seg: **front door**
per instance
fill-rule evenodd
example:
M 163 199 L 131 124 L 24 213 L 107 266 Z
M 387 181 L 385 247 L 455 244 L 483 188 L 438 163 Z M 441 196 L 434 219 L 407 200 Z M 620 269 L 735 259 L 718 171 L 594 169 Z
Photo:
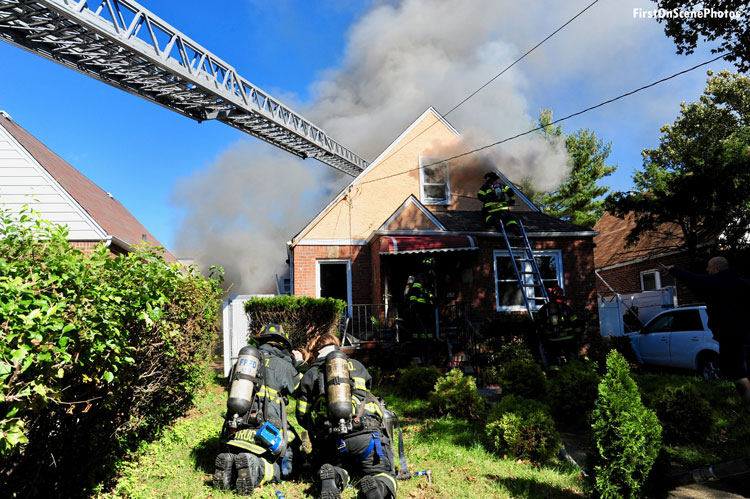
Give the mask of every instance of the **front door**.
M 349 261 L 345 260 L 335 260 L 333 261 L 318 261 L 318 297 L 326 297 L 340 299 L 346 302 L 350 305 L 351 287 L 349 279 Z

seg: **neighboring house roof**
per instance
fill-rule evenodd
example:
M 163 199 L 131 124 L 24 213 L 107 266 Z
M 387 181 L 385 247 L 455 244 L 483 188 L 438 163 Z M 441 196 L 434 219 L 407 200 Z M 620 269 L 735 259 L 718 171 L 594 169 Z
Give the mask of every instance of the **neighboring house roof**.
M 513 211 L 513 215 L 522 221 L 526 231 L 531 236 L 594 236 L 597 231 L 567 222 L 538 211 Z M 487 229 L 484 223 L 484 217 L 480 211 L 441 211 L 432 213 L 448 231 L 477 233 L 482 232 L 494 232 Z
M 27 131 L 15 122 L 5 113 L 0 113 L 0 124 L 10 135 L 56 183 L 63 188 L 66 194 L 70 196 L 103 231 L 104 235 L 103 239 L 110 239 L 121 248 L 127 249 L 144 241 L 156 246 L 163 246 L 122 204 L 65 161 Z M 177 260 L 167 251 L 164 256 L 171 261 Z M 27 203 L 34 208 L 36 203 Z M 0 191 L 0 199 L 2 199 L 2 191 Z M 77 240 L 72 234 L 71 239 Z
M 679 251 L 678 247 L 681 242 L 679 227 L 675 224 L 663 224 L 659 230 L 644 234 L 634 246 L 626 247 L 626 238 L 635 225 L 633 213 L 622 219 L 605 212 L 593 229 L 600 233 L 594 240 L 596 246 L 594 252 L 595 268 L 599 270 L 614 266 L 619 266 L 652 258 L 666 256 Z

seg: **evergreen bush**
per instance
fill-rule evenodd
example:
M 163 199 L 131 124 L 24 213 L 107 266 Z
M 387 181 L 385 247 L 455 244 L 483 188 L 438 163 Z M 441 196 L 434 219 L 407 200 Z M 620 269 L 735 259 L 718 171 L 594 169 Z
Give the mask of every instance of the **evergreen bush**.
M 715 423 L 709 403 L 698 392 L 695 386 L 689 384 L 681 386 L 667 386 L 664 391 L 656 395 L 653 404 L 662 427 L 664 441 L 669 444 L 698 443 L 704 441 L 714 428 Z
M 503 395 L 508 394 L 517 395 L 523 398 L 527 398 L 544 401 L 547 395 L 547 381 L 544 373 L 539 365 L 533 361 L 519 360 L 515 360 L 506 363 L 501 373 L 499 380 Z
M 0 474 L 8 485 L 2 491 L 9 496 L 77 497 L 106 470 L 107 459 L 119 455 L 155 433 L 189 407 L 195 390 L 205 379 L 217 336 L 221 292 L 218 282 L 193 275 L 177 265 L 165 262 L 159 251 L 145 247 L 129 254 L 113 257 L 104 245 L 86 254 L 68 244 L 66 229 L 49 224 L 27 209 L 16 216 L 0 208 L 0 402 Z
M 493 407 L 487 419 L 487 423 L 485 428 L 487 445 L 490 450 L 500 455 L 506 454 L 536 462 L 543 462 L 555 456 L 561 445 L 560 439 L 556 432 L 554 423 L 545 406 L 538 401 L 523 398 L 512 395 L 507 395 Z
M 431 410 L 438 415 L 451 415 L 455 417 L 474 421 L 482 419 L 485 413 L 485 403 L 483 397 L 478 393 L 475 380 L 470 376 L 465 376 L 459 369 L 454 369 L 438 379 L 433 392 L 429 394 L 429 405 Z
M 503 365 L 513 361 L 518 361 L 533 362 L 534 360 L 533 356 L 526 343 L 519 339 L 514 339 L 514 340 L 503 344 L 498 350 L 495 357 L 496 362 Z
M 588 421 L 587 416 L 593 408 L 598 395 L 598 386 L 601 380 L 594 362 L 581 360 L 577 360 L 562 366 L 548 382 L 548 392 L 553 415 L 560 421 L 575 425 L 584 425 Z
M 293 347 L 304 346 L 310 338 L 323 333 L 336 333 L 336 327 L 339 319 L 346 307 L 346 302 L 332 298 L 314 298 L 302 296 L 277 296 L 275 297 L 254 297 L 245 302 L 245 309 L 250 322 L 250 337 L 256 336 L 266 324 L 272 323 L 281 324 L 289 335 Z
M 429 394 L 435 387 L 436 382 L 440 377 L 440 373 L 436 367 L 424 367 L 413 365 L 406 369 L 400 369 L 398 372 L 397 390 L 400 395 L 410 398 L 414 398 L 427 399 Z
M 628 364 L 621 354 L 616 351 L 608 353 L 606 361 L 606 373 L 598 387 L 598 395 L 592 415 L 592 430 L 593 440 L 597 453 L 594 464 L 595 478 L 595 487 L 602 498 L 639 498 L 641 490 L 657 457 L 661 444 L 661 428 L 655 413 L 643 405 L 636 384 L 630 376 Z

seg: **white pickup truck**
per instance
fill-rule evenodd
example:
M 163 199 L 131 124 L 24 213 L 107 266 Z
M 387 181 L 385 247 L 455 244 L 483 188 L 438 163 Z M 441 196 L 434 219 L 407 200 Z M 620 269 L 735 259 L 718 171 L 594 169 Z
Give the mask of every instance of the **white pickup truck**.
M 719 346 L 707 324 L 708 318 L 705 306 L 693 306 L 667 310 L 656 315 L 638 332 L 625 334 L 629 337 L 639 363 L 644 364 L 686 369 L 697 371 L 707 380 L 720 378 L 718 358 Z

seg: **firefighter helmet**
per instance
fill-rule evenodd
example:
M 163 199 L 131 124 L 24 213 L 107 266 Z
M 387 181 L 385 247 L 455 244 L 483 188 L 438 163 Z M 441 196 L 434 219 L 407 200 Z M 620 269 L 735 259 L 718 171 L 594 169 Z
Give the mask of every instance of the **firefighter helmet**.
M 261 331 L 258 338 L 260 344 L 271 342 L 275 342 L 280 343 L 290 351 L 292 347 L 288 334 L 281 324 L 267 324 Z
M 548 293 L 550 297 L 551 298 L 555 298 L 559 299 L 564 298 L 564 292 L 560 286 L 555 286 L 548 289 Z
M 482 177 L 486 180 L 493 181 L 499 179 L 499 175 L 494 171 L 489 171 Z

